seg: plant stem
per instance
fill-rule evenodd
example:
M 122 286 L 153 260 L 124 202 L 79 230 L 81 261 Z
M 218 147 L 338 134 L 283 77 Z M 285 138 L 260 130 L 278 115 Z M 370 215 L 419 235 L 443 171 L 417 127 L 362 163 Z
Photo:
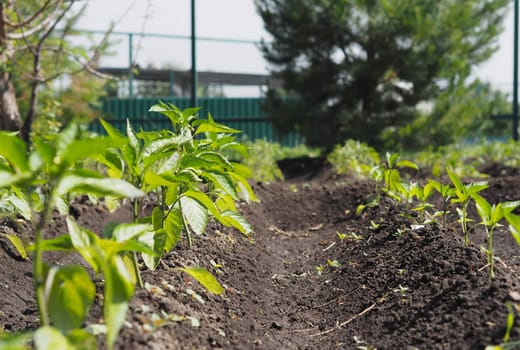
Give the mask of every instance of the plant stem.
M 139 288 L 143 288 L 144 285 L 143 282 L 139 267 L 138 263 L 137 258 L 136 252 L 132 252 L 132 264 L 134 268 L 134 272 L 136 277 L 136 281 Z
M 488 236 L 488 262 L 490 265 L 490 271 L 489 276 L 491 280 L 495 277 L 494 272 L 494 259 L 493 240 L 493 229 L 492 227 L 489 231 Z
M 136 251 L 131 253 L 132 257 L 132 264 L 133 266 L 137 284 L 139 288 L 143 288 L 144 285 L 142 279 L 137 259 Z M 139 216 L 140 206 L 140 201 L 137 199 L 132 200 L 133 218 L 134 224 L 137 220 Z
M 51 195 L 47 196 L 45 200 L 43 212 L 38 221 L 35 227 L 35 251 L 33 271 L 34 275 L 35 290 L 37 299 L 37 306 L 41 324 L 43 326 L 48 326 L 50 323 L 45 296 L 45 279 L 43 255 L 43 239 L 42 232 L 49 218 L 54 200 L 53 191 L 53 186 L 51 186 Z M 30 199 L 30 205 L 32 213 L 32 218 L 36 217 L 36 210 L 34 210 L 34 205 Z M 27 199 L 32 197 L 28 194 L 27 194 Z

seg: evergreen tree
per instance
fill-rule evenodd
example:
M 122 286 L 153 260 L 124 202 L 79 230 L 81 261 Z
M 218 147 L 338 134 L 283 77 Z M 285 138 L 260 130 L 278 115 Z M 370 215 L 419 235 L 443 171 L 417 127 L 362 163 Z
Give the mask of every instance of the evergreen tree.
M 507 0 L 255 0 L 258 11 L 272 39 L 262 43 L 263 54 L 271 66 L 272 74 L 283 80 L 283 90 L 271 90 L 268 94 L 268 107 L 275 123 L 283 130 L 298 130 L 305 136 L 308 144 L 328 149 L 348 138 L 358 139 L 377 147 L 382 145 L 381 136 L 390 128 L 398 128 L 414 120 L 419 114 L 416 107 L 421 101 L 431 101 L 440 95 L 465 85 L 473 67 L 488 59 L 495 50 L 496 39 L 502 29 L 502 23 L 507 10 Z

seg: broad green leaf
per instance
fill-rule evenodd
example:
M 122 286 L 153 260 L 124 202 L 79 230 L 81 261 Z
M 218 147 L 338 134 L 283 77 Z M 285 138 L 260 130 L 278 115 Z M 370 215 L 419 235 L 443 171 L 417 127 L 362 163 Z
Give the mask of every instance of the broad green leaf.
M 74 329 L 67 334 L 67 338 L 72 345 L 74 346 L 75 350 L 97 350 L 98 346 L 95 334 L 88 332 L 84 329 Z
M 201 109 L 201 107 L 193 107 L 185 109 L 182 112 L 182 116 L 186 118 L 190 117 L 191 116 L 195 116 Z
M 237 211 L 237 206 L 236 208 L 235 200 L 229 195 L 225 193 L 221 193 L 215 202 L 215 204 L 220 211 L 221 212 L 228 210 Z
M 38 328 L 34 334 L 34 345 L 36 350 L 47 350 L 51 349 L 60 350 L 75 350 L 74 348 L 67 339 L 58 329 L 48 326 L 44 326 L 39 328 Z
M 193 197 L 183 195 L 180 199 L 181 208 L 185 221 L 189 224 L 193 231 L 199 235 L 203 233 L 207 224 L 208 218 L 208 212 L 206 207 L 197 200 L 192 198 Z
M 459 177 L 453 172 L 451 168 L 447 167 L 446 170 L 449 177 L 452 182 L 457 190 L 458 191 L 464 193 L 466 190 Z
M 166 235 L 166 239 L 164 247 L 164 252 L 169 252 L 175 247 L 181 236 L 183 226 L 182 225 L 182 214 L 179 208 L 175 206 L 169 213 L 166 217 L 164 224 L 164 228 Z
M 71 330 L 82 326 L 95 297 L 95 286 L 91 280 L 89 275 L 83 267 L 79 265 L 65 265 L 63 266 L 53 266 L 48 272 L 45 284 L 45 296 L 48 306 L 49 316 L 54 326 L 59 329 L 62 333 L 66 334 Z
M 178 186 L 174 186 L 166 188 L 166 193 L 162 195 L 166 196 L 165 197 L 165 203 L 167 206 L 171 206 L 175 204 L 178 198 Z
M 155 206 L 153 210 L 152 211 L 152 216 L 151 214 L 152 220 L 153 230 L 156 231 L 162 228 L 164 219 L 164 214 L 162 210 L 159 206 Z
M 234 172 L 235 173 L 247 179 L 253 177 L 253 172 L 250 168 L 243 164 L 239 163 L 232 162 L 231 164 L 232 164 Z
M 56 144 L 56 154 L 60 160 L 64 160 L 64 155 L 67 151 L 70 146 L 74 141 L 78 139 L 80 129 L 76 123 L 72 123 L 67 126 L 57 135 Z
M 122 242 L 128 240 L 129 240 L 146 232 L 152 230 L 152 226 L 147 224 L 127 223 L 123 223 L 114 227 L 112 235 L 112 239 L 118 242 Z
M 194 134 L 195 135 L 208 132 L 213 133 L 239 133 L 242 131 L 226 126 L 226 125 L 207 120 L 199 120 L 197 124 L 198 126 Z
M 20 198 L 23 196 L 21 194 L 15 195 L 14 194 L 7 197 L 6 200 L 10 202 L 15 208 L 18 214 L 22 215 L 25 219 L 31 221 L 32 217 L 31 208 L 30 210 L 29 203 L 24 198 Z
M 212 215 L 219 220 L 221 219 L 221 215 L 219 210 L 218 209 L 215 204 L 209 196 L 203 192 L 198 190 L 188 190 L 183 193 L 182 196 L 185 196 L 190 197 L 196 200 L 206 208 L 209 212 Z
M 185 272 L 191 276 L 207 289 L 211 293 L 219 295 L 223 293 L 224 289 L 211 273 L 206 270 L 206 269 L 198 267 L 186 267 L 182 268 L 175 268 L 178 270 Z
M 26 145 L 19 137 L 15 136 L 10 133 L 6 132 L 0 132 L 1 145 L 0 150 L 0 157 L 5 158 L 17 174 L 28 172 L 30 170 L 27 155 Z
M 6 237 L 17 251 L 22 259 L 26 259 L 28 258 L 26 250 L 24 245 L 20 238 L 17 235 L 4 233 L 2 235 Z
M 211 162 L 219 165 L 226 168 L 231 168 L 233 167 L 230 161 L 222 154 L 217 152 L 207 151 L 206 152 L 202 152 L 197 155 L 197 157 Z
M 0 350 L 27 350 L 30 341 L 33 336 L 29 333 L 2 333 L 0 336 Z
M 127 139 L 119 130 L 115 128 L 110 124 L 103 119 L 101 117 L 99 120 L 103 127 L 107 133 L 111 138 L 122 140 L 126 140 Z
M 174 176 L 169 175 L 165 174 L 160 175 L 153 171 L 149 170 L 145 172 L 144 178 L 144 182 L 148 190 L 152 190 L 156 188 L 162 186 L 167 187 L 171 187 L 175 188 L 178 187 L 180 180 Z
M 505 214 L 504 212 L 506 220 L 509 224 L 509 228 L 512 235 L 516 242 L 520 245 L 520 216 L 512 213 L 510 212 L 506 212 Z
M 29 162 L 33 171 L 40 168 L 42 165 L 42 163 L 48 166 L 53 164 L 56 153 L 55 148 L 48 144 L 37 138 L 33 141 L 33 145 L 35 150 L 36 151 L 31 153 L 30 157 Z
M 72 243 L 71 235 L 67 234 L 64 234 L 57 237 L 50 239 L 43 240 L 42 245 L 42 251 L 62 251 L 66 252 L 75 251 L 76 247 Z M 34 250 L 34 246 L 32 244 L 29 248 L 30 250 Z
M 8 187 L 12 185 L 22 181 L 26 179 L 26 177 L 22 175 L 16 174 L 8 171 L 0 170 L 0 188 L 4 187 Z
M 159 165 L 156 171 L 157 174 L 171 173 L 175 171 L 178 167 L 180 156 L 179 152 L 174 152 L 174 153 L 167 157 L 160 160 Z
M 402 160 L 398 162 L 397 161 L 396 167 L 400 168 L 402 167 L 406 167 L 411 168 L 416 170 L 420 170 L 419 169 L 418 165 L 410 161 L 406 160 Z
M 93 137 L 95 138 L 90 138 L 75 140 L 68 146 L 63 156 L 65 160 L 71 164 L 79 160 L 82 160 L 95 155 L 102 154 L 109 148 L 122 146 L 123 143 L 123 139 L 117 139 L 106 137 Z
M 174 136 L 166 137 L 154 140 L 145 146 L 143 152 L 143 157 L 147 157 L 153 154 L 169 150 L 174 147 L 177 147 L 193 140 L 191 132 L 188 128 L 182 128 L 179 134 Z
M 488 225 L 490 220 L 491 220 L 491 215 L 492 207 L 488 201 L 481 196 L 473 193 L 472 198 L 474 199 L 477 210 L 482 220 L 485 225 Z
M 501 206 L 504 212 L 510 212 L 514 210 L 520 206 L 520 201 L 508 201 L 504 202 L 501 202 Z
M 210 179 L 214 184 L 217 188 L 221 189 L 234 198 L 232 199 L 238 200 L 239 198 L 233 182 L 231 178 L 224 173 L 216 171 L 207 171 L 201 175 L 202 177 L 206 177 Z
M 141 153 L 141 143 L 137 137 L 130 123 L 129 119 L 127 119 L 126 122 L 126 130 L 129 143 L 128 143 L 132 149 L 135 156 L 138 158 L 140 153 Z
M 114 255 L 107 263 L 104 270 L 105 276 L 104 312 L 104 316 L 107 327 L 107 336 L 106 340 L 108 349 L 113 349 L 118 334 L 125 320 L 128 304 L 133 295 L 135 287 L 132 281 L 132 277 L 120 256 Z
M 104 257 L 96 249 L 100 240 L 96 234 L 82 227 L 78 224 L 69 216 L 66 220 L 69 234 L 73 245 L 87 262 L 94 270 L 96 272 L 100 271 Z
M 257 202 L 258 200 L 251 187 L 245 178 L 235 173 L 230 173 L 230 176 L 236 181 L 238 190 L 239 196 L 248 203 L 253 202 Z
M 222 213 L 223 221 L 225 225 L 234 227 L 244 234 L 248 235 L 253 233 L 253 228 L 247 220 L 242 216 L 236 212 L 228 210 Z
M 149 247 L 156 254 L 142 254 L 142 257 L 145 264 L 150 270 L 155 270 L 159 263 L 163 255 L 167 237 L 166 233 L 164 229 L 160 229 L 153 232 L 148 232 L 144 234 L 139 237 L 139 241 L 143 243 Z
M 57 195 L 62 196 L 69 193 L 74 192 L 85 194 L 93 194 L 99 196 L 108 196 L 130 198 L 135 198 L 144 196 L 143 192 L 127 182 L 122 180 L 109 178 L 102 178 L 86 177 L 79 174 L 70 173 L 64 176 L 61 180 L 57 188 Z

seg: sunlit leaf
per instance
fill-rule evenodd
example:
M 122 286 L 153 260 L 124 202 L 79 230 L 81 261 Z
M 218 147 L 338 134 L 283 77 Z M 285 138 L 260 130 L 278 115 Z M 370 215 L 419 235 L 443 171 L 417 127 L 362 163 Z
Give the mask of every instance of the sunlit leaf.
M 18 174 L 30 171 L 27 155 L 26 146 L 24 142 L 18 137 L 7 132 L 0 132 L 1 145 L 0 150 L 0 157 L 4 158 L 9 162 L 11 166 Z
M 106 264 L 104 271 L 105 275 L 104 315 L 105 321 L 107 325 L 107 336 L 106 340 L 109 349 L 112 349 L 118 334 L 125 320 L 128 304 L 134 293 L 134 285 L 132 282 L 132 277 L 125 265 L 120 256 L 116 255 Z
M 58 329 L 48 326 L 44 326 L 39 328 L 38 328 L 34 334 L 34 343 L 36 350 L 47 350 L 51 349 L 62 350 L 75 350 L 74 348 L 67 339 Z
M 221 295 L 224 291 L 224 289 L 211 273 L 206 270 L 206 269 L 198 267 L 185 267 L 183 268 L 176 268 L 176 269 L 184 272 L 190 275 L 196 280 L 210 292 L 214 294 Z
M 45 286 L 45 295 L 48 305 L 49 316 L 54 326 L 60 330 L 64 334 L 75 328 L 80 328 L 84 323 L 89 310 L 95 296 L 95 287 L 88 274 L 82 266 L 78 265 L 64 265 L 62 266 L 54 266 L 48 271 Z
M 26 250 L 24 245 L 20 238 L 16 235 L 12 234 L 3 233 L 3 236 L 7 238 L 19 254 L 22 259 L 26 259 L 28 258 Z
M 61 180 L 57 188 L 57 195 L 61 196 L 71 192 L 75 192 L 85 194 L 93 194 L 99 196 L 107 196 L 131 198 L 141 197 L 145 194 L 143 192 L 127 182 L 122 180 L 110 178 L 96 178 L 83 176 L 79 174 L 72 173 L 64 176 Z
M 129 240 L 146 232 L 152 230 L 152 226 L 147 224 L 129 223 L 123 223 L 114 227 L 112 234 L 112 238 L 117 242 L 121 242 Z
M 222 213 L 223 221 L 224 224 L 237 228 L 241 233 L 248 235 L 252 233 L 253 232 L 253 228 L 249 222 L 242 216 L 236 212 L 229 210 Z
M 206 207 L 198 201 L 188 196 L 183 196 L 180 198 L 180 202 L 182 210 L 182 214 L 187 222 L 195 233 L 199 234 L 199 235 L 203 233 L 207 224 L 208 218 L 208 212 Z

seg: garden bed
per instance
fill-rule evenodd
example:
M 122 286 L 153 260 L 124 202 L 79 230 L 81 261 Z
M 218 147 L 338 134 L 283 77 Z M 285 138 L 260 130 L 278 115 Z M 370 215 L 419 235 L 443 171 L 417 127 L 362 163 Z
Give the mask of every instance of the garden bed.
M 252 185 L 261 202 L 241 206 L 240 210 L 253 226 L 256 232 L 250 239 L 231 229 L 212 223 L 204 236 L 196 236 L 190 250 L 183 241 L 170 253 L 165 256 L 155 271 L 142 271 L 146 288 L 137 290 L 116 346 L 120 349 L 352 349 L 358 347 L 385 349 L 482 349 L 488 345 L 501 343 L 506 329 L 509 302 L 513 306 L 520 302 L 519 249 L 505 226 L 495 232 L 496 278 L 489 281 L 485 254 L 478 248 L 485 243 L 485 235 L 479 228 L 470 234 L 471 245 L 465 248 L 458 224 L 454 218 L 446 229 L 431 224 L 410 231 L 410 219 L 402 217 L 400 207 L 385 199 L 378 207 L 366 209 L 360 217 L 355 215 L 356 209 L 374 189 L 369 181 L 333 176 L 324 162 L 312 162 L 312 166 L 284 164 L 291 172 L 285 182 Z M 6 240 L 0 251 L 2 266 L 0 277 L 0 326 L 7 331 L 20 331 L 38 326 L 30 262 L 21 260 Z M 130 208 L 123 208 L 113 214 L 87 200 L 80 200 L 73 205 L 71 212 L 80 224 L 96 232 L 101 232 L 104 225 L 111 221 L 123 222 L 131 217 Z M 520 199 L 520 176 L 503 176 L 489 179 L 490 187 L 483 194 L 490 202 Z M 212 272 L 227 291 L 220 296 L 210 294 L 196 282 L 174 268 L 180 266 L 204 266 Z M 45 237 L 66 233 L 66 224 L 56 216 Z M 99 293 L 89 323 L 99 323 L 101 299 Z M 3 230 L 21 232 L 24 228 L 5 219 Z M 77 258 L 54 253 L 47 258 L 63 263 Z M 513 326 L 511 340 L 519 340 L 520 335 Z

